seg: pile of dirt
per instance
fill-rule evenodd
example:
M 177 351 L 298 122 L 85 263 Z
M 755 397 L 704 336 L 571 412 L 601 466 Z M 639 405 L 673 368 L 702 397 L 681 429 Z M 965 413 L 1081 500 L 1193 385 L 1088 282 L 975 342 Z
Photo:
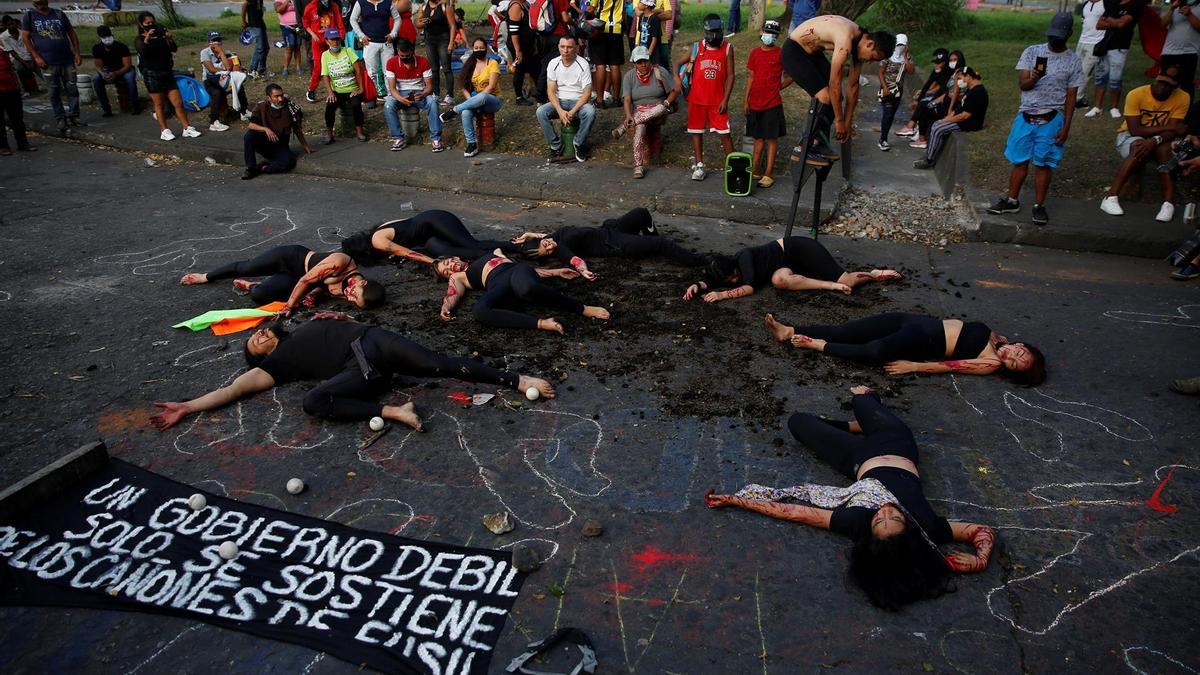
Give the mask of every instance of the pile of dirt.
M 976 220 L 971 205 L 958 193 L 950 201 L 934 198 L 913 196 L 896 193 L 869 192 L 849 186 L 842 194 L 833 214 L 822 227 L 821 232 L 855 238 L 882 239 L 914 242 L 929 246 L 945 247 L 948 243 L 965 242 L 964 227 Z

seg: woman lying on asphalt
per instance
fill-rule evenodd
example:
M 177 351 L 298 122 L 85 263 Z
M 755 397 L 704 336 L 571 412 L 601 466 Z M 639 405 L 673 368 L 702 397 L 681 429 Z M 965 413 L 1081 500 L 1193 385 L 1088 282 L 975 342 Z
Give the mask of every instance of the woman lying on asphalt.
M 246 292 L 258 304 L 287 300 L 286 314 L 302 304 L 311 305 L 314 299 L 309 293 L 311 287 L 320 284 L 330 296 L 344 298 L 361 308 L 373 308 L 383 304 L 385 297 L 384 288 L 379 282 L 370 280 L 361 273 L 350 256 L 339 252 L 317 253 L 301 245 L 285 245 L 272 248 L 249 260 L 227 264 L 207 273 L 188 273 L 179 280 L 182 285 L 202 284 L 233 277 L 235 290 Z M 268 277 L 261 281 L 251 281 L 243 277 Z
M 1026 343 L 1012 343 L 982 323 L 904 313 L 886 313 L 848 322 L 840 326 L 790 326 L 780 323 L 770 313 L 765 316 L 765 324 L 774 338 L 781 342 L 789 341 L 795 346 L 870 364 L 883 364 L 887 373 L 893 375 L 912 373 L 957 373 L 973 375 L 988 375 L 996 373 L 1018 384 L 1037 386 L 1046 379 L 1045 358 L 1038 348 Z
M 377 399 L 388 390 L 392 375 L 448 378 L 504 386 L 523 391 L 536 387 L 541 397 L 554 398 L 555 390 L 547 381 L 492 368 L 472 359 L 443 356 L 386 329 L 357 323 L 337 312 L 319 312 L 308 322 L 289 333 L 277 324 L 255 331 L 245 344 L 245 358 L 251 369 L 226 386 L 185 403 L 154 403 L 163 411 L 151 417 L 151 423 L 160 430 L 172 427 L 188 414 L 220 408 L 243 398 L 285 383 L 303 380 L 324 380 L 304 397 L 304 412 L 317 417 L 338 421 L 366 420 L 377 416 L 421 430 L 422 424 L 412 402 L 400 406 L 379 404 Z
M 779 289 L 792 291 L 827 290 L 849 294 L 855 286 L 865 282 L 898 279 L 901 275 L 892 269 L 847 273 L 833 258 L 826 248 L 813 238 L 792 236 L 757 246 L 744 248 L 733 256 L 713 256 L 705 272 L 705 279 L 689 286 L 683 297 L 688 301 L 706 291 L 701 297 L 706 303 L 748 296 L 769 284 Z M 712 288 L 729 288 L 718 291 Z
M 457 216 L 445 210 L 426 210 L 406 219 L 388 221 L 368 230 L 353 235 L 343 240 L 341 250 L 363 264 L 373 264 L 387 258 L 404 258 L 427 264 L 433 264 L 436 257 L 456 257 L 469 260 L 486 255 L 498 247 L 510 253 L 520 249 L 506 242 L 476 239 Z M 417 248 L 423 249 L 426 253 L 418 252 Z
M 497 250 L 492 255 L 479 258 L 468 266 L 456 258 L 439 260 L 434 267 L 436 277 L 449 280 L 440 315 L 444 321 L 453 320 L 451 313 L 468 290 L 485 290 L 484 294 L 475 303 L 472 312 L 477 320 L 487 325 L 503 328 L 538 329 L 564 333 L 562 325 L 553 317 L 540 319 L 516 310 L 525 302 L 545 305 L 565 312 L 603 320 L 610 319 L 609 312 L 601 307 L 586 306 L 540 282 L 542 277 L 577 278 L 579 273 L 568 268 L 548 269 L 536 269 L 524 263 L 514 262 Z
M 850 576 L 876 606 L 893 611 L 909 603 L 938 596 L 947 591 L 951 572 L 980 572 L 987 567 L 995 536 L 989 527 L 972 523 L 950 522 L 935 513 L 924 496 L 918 471 L 919 453 L 911 431 L 866 386 L 851 387 L 855 420 L 848 422 L 829 421 L 806 413 L 793 414 L 787 426 L 797 440 L 814 451 L 832 467 L 857 482 L 845 488 L 807 484 L 786 488 L 771 488 L 751 483 L 732 495 L 706 494 L 708 507 L 736 506 L 783 520 L 807 524 L 851 537 L 855 541 L 850 558 Z M 975 553 L 956 551 L 944 556 L 937 547 L 952 541 L 972 544 Z
M 533 258 L 553 257 L 571 266 L 589 281 L 597 277 L 590 271 L 584 257 L 619 257 L 633 259 L 662 256 L 684 266 L 695 267 L 706 264 L 707 257 L 684 248 L 675 242 L 658 234 L 649 211 L 639 207 L 617 218 L 605 220 L 600 228 L 565 226 L 548 235 L 534 232 L 526 232 L 512 240 L 512 244 L 524 244 L 525 253 Z

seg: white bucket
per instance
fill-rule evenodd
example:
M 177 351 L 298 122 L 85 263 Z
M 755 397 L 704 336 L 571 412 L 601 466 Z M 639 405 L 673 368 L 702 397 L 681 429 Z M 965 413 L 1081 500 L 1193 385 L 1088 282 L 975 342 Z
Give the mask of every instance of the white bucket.
M 92 78 L 90 74 L 78 73 L 76 77 L 76 83 L 79 96 L 79 100 L 81 104 L 91 104 L 95 99 L 92 83 Z

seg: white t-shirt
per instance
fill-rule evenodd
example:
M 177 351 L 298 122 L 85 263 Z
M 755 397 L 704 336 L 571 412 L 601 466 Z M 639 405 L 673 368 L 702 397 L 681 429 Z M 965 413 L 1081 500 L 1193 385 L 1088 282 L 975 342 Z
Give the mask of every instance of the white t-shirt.
M 563 64 L 561 55 L 550 61 L 547 68 L 547 80 L 556 83 L 558 100 L 578 101 L 583 95 L 584 88 L 592 86 L 591 67 L 585 58 L 577 56 L 569 66 Z
M 1096 28 L 1097 22 L 1104 12 L 1104 4 L 1103 0 L 1097 0 L 1094 2 L 1090 1 L 1083 4 L 1082 14 L 1083 18 L 1081 31 L 1078 43 L 1083 44 L 1094 45 L 1098 43 L 1103 39 L 1105 31 Z
M 33 61 L 32 57 L 28 50 L 19 36 L 11 36 L 8 31 L 5 30 L 0 33 L 0 46 L 3 50 L 12 52 L 25 61 Z

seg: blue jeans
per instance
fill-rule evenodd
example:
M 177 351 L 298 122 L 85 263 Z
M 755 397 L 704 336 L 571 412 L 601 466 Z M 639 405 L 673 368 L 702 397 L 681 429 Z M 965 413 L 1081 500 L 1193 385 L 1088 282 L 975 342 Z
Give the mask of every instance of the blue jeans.
M 76 82 L 76 67 L 72 64 L 64 65 L 48 65 L 43 71 L 43 76 L 47 84 L 49 98 L 55 118 L 60 121 L 64 120 L 68 117 L 77 119 L 80 115 L 79 98 Z M 63 93 L 65 89 L 68 104 L 64 108 L 63 99 Z
M 129 96 L 130 105 L 136 110 L 137 106 L 137 88 L 135 71 L 131 69 L 124 74 L 114 79 L 111 84 L 118 87 L 124 86 Z M 95 73 L 92 78 L 92 85 L 97 100 L 104 112 L 112 112 L 105 85 L 111 83 L 104 80 L 100 73 Z
M 550 122 L 558 118 L 557 112 L 552 104 L 547 103 L 537 107 L 536 116 L 544 134 L 545 138 L 551 149 L 556 150 L 561 149 L 561 140 Z M 585 145 L 588 133 L 595 117 L 595 108 L 588 102 L 578 112 L 579 128 L 574 137 L 576 145 Z M 560 99 L 560 105 L 565 111 L 573 108 L 578 101 Z
M 821 4 L 820 0 L 794 0 L 793 9 L 789 32 L 802 23 L 816 16 L 817 12 L 821 10 Z
M 248 29 L 253 36 L 254 50 L 251 59 L 250 68 L 251 72 L 265 72 L 267 69 L 267 55 L 269 47 L 265 28 L 257 27 L 249 27 Z
M 455 106 L 453 110 L 461 115 L 464 136 L 468 144 L 477 143 L 474 121 L 474 115 L 481 113 L 494 113 L 502 107 L 503 101 L 494 95 L 483 93 L 476 93 L 465 101 Z
M 389 94 L 385 100 L 384 115 L 389 131 L 390 138 L 395 139 L 404 138 L 404 133 L 399 118 L 399 110 L 411 108 L 424 109 L 427 115 L 431 141 L 439 141 L 441 134 L 441 124 L 437 99 L 433 93 L 409 106 L 404 105 Z M 401 90 L 399 94 L 408 97 L 421 92 L 420 90 Z
M 730 0 L 727 22 L 727 32 L 735 33 L 739 31 L 741 22 L 740 13 L 740 8 L 741 0 Z

